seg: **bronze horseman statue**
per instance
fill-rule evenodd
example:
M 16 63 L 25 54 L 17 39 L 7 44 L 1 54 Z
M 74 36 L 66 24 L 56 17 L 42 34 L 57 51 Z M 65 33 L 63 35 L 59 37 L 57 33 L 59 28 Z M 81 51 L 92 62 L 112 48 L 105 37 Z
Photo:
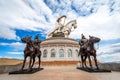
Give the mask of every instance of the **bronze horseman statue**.
M 24 41 L 26 44 L 26 46 L 24 50 L 24 59 L 22 69 L 22 71 L 25 65 L 26 59 L 28 57 L 30 57 L 29 66 L 29 68 L 31 71 L 35 61 L 35 57 L 38 57 L 39 63 L 39 67 L 38 68 L 40 69 L 41 58 L 41 54 L 40 47 L 41 39 L 40 41 L 38 36 L 37 34 L 34 40 L 31 39 L 31 36 L 26 36 L 26 37 L 21 39 L 23 43 Z
M 93 36 L 89 36 L 89 40 L 88 38 L 87 40 L 83 34 L 82 35 L 81 34 L 82 38 L 79 43 L 80 44 L 80 48 L 78 56 L 80 55 L 81 56 L 82 68 L 84 68 L 84 66 L 87 68 L 86 62 L 87 56 L 89 61 L 90 67 L 92 70 L 92 65 L 90 56 L 93 56 L 94 58 L 95 64 L 97 69 L 99 69 L 97 62 L 96 53 L 96 51 L 94 47 L 94 44 L 100 41 L 100 38 L 98 38 Z

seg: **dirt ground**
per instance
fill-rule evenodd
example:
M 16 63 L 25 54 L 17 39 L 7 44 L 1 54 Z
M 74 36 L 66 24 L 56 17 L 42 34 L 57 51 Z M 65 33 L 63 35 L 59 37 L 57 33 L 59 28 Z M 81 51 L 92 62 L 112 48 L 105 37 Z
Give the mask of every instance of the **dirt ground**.
M 76 69 L 76 66 L 47 66 L 43 67 L 44 69 L 44 70 L 31 74 L 25 74 L 9 75 L 8 73 L 2 74 L 0 74 L 0 80 L 120 80 L 120 72 L 113 72 L 113 71 L 110 73 L 90 73 Z

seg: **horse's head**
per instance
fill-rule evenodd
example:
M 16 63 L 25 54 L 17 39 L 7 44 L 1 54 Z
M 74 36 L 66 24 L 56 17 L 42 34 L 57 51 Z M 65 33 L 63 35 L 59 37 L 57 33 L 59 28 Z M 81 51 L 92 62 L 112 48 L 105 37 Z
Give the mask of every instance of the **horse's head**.
M 31 38 L 31 36 L 27 36 L 21 39 L 21 41 L 25 43 L 26 43 L 30 42 Z
M 77 28 L 77 24 L 76 20 L 73 20 L 72 26 L 73 26 L 75 30 Z
M 92 36 L 89 36 L 89 41 L 93 43 L 96 43 L 100 41 L 100 38 Z

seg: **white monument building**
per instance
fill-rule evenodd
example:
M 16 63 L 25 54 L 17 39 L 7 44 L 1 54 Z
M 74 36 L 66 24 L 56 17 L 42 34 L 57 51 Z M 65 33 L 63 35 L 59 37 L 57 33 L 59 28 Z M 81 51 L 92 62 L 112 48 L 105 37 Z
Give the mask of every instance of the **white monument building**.
M 73 39 L 69 38 L 70 33 L 73 31 L 75 30 L 73 29 L 77 28 L 77 25 L 76 20 L 73 20 L 69 22 L 66 25 L 65 19 L 66 21 L 66 16 L 64 15 L 62 16 L 61 17 L 57 19 L 57 26 L 52 30 L 48 33 L 47 38 L 46 40 L 45 38 L 45 40 L 41 42 L 41 49 L 42 55 L 41 57 L 43 62 L 45 61 L 49 62 L 50 61 L 77 61 L 79 60 L 78 55 L 78 53 L 80 48 L 78 47 L 80 47 L 78 41 Z

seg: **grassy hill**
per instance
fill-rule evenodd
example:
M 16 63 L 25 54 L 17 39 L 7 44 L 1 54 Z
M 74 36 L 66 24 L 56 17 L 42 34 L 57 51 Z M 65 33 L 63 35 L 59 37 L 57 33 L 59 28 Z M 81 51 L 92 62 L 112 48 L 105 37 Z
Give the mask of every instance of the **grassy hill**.
M 14 65 L 19 64 L 23 62 L 23 60 L 15 59 L 4 58 L 0 58 L 0 65 Z

